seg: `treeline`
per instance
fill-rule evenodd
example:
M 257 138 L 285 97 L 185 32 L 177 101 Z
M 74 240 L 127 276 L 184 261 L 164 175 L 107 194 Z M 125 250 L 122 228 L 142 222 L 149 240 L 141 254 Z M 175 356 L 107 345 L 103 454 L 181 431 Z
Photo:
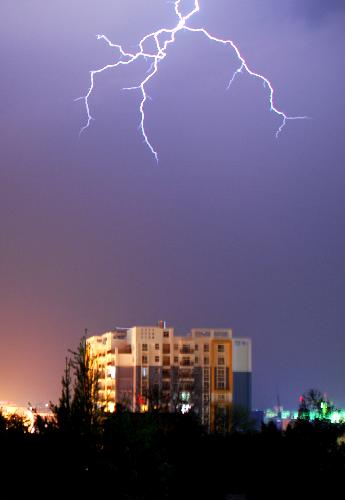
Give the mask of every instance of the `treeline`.
M 1 476 L 15 486 L 16 491 L 34 488 L 40 490 L 47 481 L 56 497 L 94 498 L 105 494 L 117 499 L 149 500 L 194 498 L 225 499 L 231 494 L 241 494 L 244 500 L 294 498 L 301 499 L 334 498 L 338 487 L 342 485 L 345 464 L 344 425 L 334 425 L 321 421 L 310 422 L 300 419 L 283 434 L 273 425 L 264 426 L 260 432 L 232 432 L 225 434 L 208 434 L 191 415 L 151 413 L 137 414 L 124 411 L 103 416 L 98 423 L 97 428 L 63 430 L 59 428 L 56 422 L 50 422 L 38 417 L 34 432 L 29 432 L 19 417 L 8 422 L 4 417 L 0 417 Z M 46 498 L 39 494 L 35 498 Z
M 229 432 L 209 433 L 192 414 L 152 412 L 133 414 L 120 405 L 115 413 L 104 413 L 95 403 L 94 382 L 85 380 L 90 374 L 85 344 L 81 344 L 67 361 L 62 381 L 62 393 L 58 403 L 53 406 L 54 420 L 45 420 L 38 416 L 31 433 L 21 417 L 0 418 L 0 446 L 2 486 L 10 485 L 14 498 L 24 493 L 27 498 L 97 498 L 104 497 L 122 500 L 207 499 L 211 500 L 236 498 L 245 500 L 343 498 L 336 495 L 337 489 L 342 486 L 345 463 L 345 426 L 330 424 L 327 420 L 310 421 L 299 419 L 282 434 L 272 423 L 262 427 L 260 432 L 242 427 L 238 421 Z

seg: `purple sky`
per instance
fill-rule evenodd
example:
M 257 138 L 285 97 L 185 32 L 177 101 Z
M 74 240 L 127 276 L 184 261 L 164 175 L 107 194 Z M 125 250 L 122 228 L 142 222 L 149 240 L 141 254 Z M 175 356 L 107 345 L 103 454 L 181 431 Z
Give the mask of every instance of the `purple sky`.
M 235 67 L 234 55 L 197 35 L 181 33 L 148 89 L 151 99 L 146 108 L 147 130 L 161 160 L 157 167 L 139 132 L 138 93 L 122 91 L 122 87 L 137 84 L 146 68 L 142 63 L 108 73 L 97 79 L 97 90 L 90 102 L 95 120 L 79 141 L 78 133 L 86 118 L 82 102 L 73 102 L 89 87 L 89 71 L 114 60 L 117 54 L 94 37 L 101 32 L 132 50 L 145 33 L 176 22 L 172 6 L 163 0 L 50 0 L 2 0 L 0 4 L 0 339 L 1 343 L 0 398 L 26 403 L 57 399 L 66 350 L 76 346 L 86 327 L 93 335 L 121 325 L 152 324 L 163 318 L 181 334 L 197 326 L 230 326 L 236 336 L 247 336 L 253 339 L 253 405 L 260 408 L 275 404 L 278 391 L 283 405 L 294 408 L 300 393 L 314 385 L 324 391 L 339 405 L 345 405 L 345 208 L 344 1 L 304 0 L 200 0 L 201 12 L 194 20 L 217 36 L 235 39 L 252 68 L 270 78 L 276 90 L 276 102 L 286 113 L 308 115 L 310 120 L 289 123 L 277 141 L 274 134 L 280 121 L 268 110 L 267 93 L 260 82 L 241 75 L 229 91 L 224 90 Z

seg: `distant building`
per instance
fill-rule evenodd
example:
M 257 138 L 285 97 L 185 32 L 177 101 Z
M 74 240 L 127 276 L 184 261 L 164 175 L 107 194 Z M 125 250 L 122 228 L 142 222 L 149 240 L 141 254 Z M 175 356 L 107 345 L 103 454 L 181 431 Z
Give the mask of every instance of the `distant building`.
M 27 407 L 18 405 L 5 401 L 0 401 L 0 412 L 5 418 L 9 418 L 13 416 L 17 416 L 22 419 L 24 423 L 27 427 L 30 432 L 34 432 L 35 417 L 39 416 L 43 418 L 48 421 L 53 421 L 53 414 L 48 403 L 44 404 L 39 404 L 34 407 L 30 406 Z
M 312 410 L 304 414 L 300 414 L 299 410 L 284 410 L 282 406 L 267 409 L 263 411 L 263 423 L 267 424 L 273 422 L 279 430 L 285 431 L 290 423 L 295 423 L 298 419 L 307 420 L 311 422 L 321 420 L 327 421 L 334 424 L 345 423 L 345 409 L 339 409 L 335 408 L 328 412 L 322 413 L 322 411 Z M 320 410 L 324 410 L 324 404 L 323 403 Z
M 164 322 L 160 321 L 157 326 L 135 326 L 131 328 L 117 328 L 98 336 L 89 337 L 87 341 L 92 355 L 96 361 L 99 372 L 99 400 L 107 411 L 114 411 L 118 402 L 132 411 L 146 411 L 153 406 L 170 412 L 179 411 L 186 412 L 192 410 L 199 416 L 204 424 L 214 429 L 219 421 L 228 421 L 232 405 L 237 405 L 251 410 L 251 339 L 233 339 L 231 329 L 206 328 L 192 329 L 188 336 L 174 336 L 174 328 L 168 328 Z

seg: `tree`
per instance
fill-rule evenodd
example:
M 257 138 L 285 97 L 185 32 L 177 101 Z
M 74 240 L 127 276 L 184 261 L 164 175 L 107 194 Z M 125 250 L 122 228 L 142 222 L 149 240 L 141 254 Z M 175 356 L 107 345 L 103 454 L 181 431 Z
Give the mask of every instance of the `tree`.
M 9 432 L 14 433 L 20 435 L 20 434 L 24 434 L 29 432 L 30 425 L 30 421 L 26 416 L 20 415 L 16 413 L 13 413 L 6 418 L 6 430 Z
M 250 411 L 246 408 L 240 405 L 232 404 L 230 410 L 230 432 L 251 432 L 255 430 L 255 420 L 251 416 Z
M 315 388 L 307 390 L 300 398 L 299 402 L 300 401 L 298 413 L 300 418 L 305 418 L 309 419 L 312 413 L 316 419 L 321 419 L 328 418 L 331 413 L 334 409 L 333 405 L 326 396 L 324 396 L 320 390 Z
M 83 434 L 88 433 L 95 429 L 99 422 L 98 391 L 99 374 L 96 361 L 90 351 L 90 347 L 86 341 L 86 332 L 80 341 L 76 351 L 69 350 L 71 358 L 66 357 L 64 373 L 61 380 L 62 390 L 58 405 L 52 407 L 54 412 L 57 425 L 60 430 L 73 430 Z
M 51 404 L 51 408 L 55 416 L 56 422 L 60 430 L 67 431 L 71 430 L 71 416 L 72 418 L 71 410 L 72 390 L 71 385 L 72 381 L 71 374 L 71 361 L 67 356 L 65 359 L 65 366 L 64 373 L 61 379 L 61 387 L 62 385 L 61 395 L 59 399 L 59 404 L 55 406 Z
M 0 434 L 6 431 L 6 425 L 7 421 L 5 416 L 3 415 L 2 410 L 0 407 Z

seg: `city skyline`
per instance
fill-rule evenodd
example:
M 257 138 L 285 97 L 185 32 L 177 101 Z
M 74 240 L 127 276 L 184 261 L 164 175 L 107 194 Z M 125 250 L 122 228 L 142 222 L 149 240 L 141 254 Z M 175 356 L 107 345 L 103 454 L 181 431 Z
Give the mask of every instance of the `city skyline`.
M 261 83 L 240 74 L 229 91 L 225 90 L 236 64 L 235 58 L 201 37 L 180 33 L 158 78 L 149 84 L 146 128 L 159 153 L 158 167 L 144 144 L 139 130 L 138 95 L 121 88 L 137 84 L 147 66 L 140 65 L 110 72 L 97 80 L 97 90 L 92 99 L 93 125 L 78 138 L 86 117 L 83 102 L 74 100 L 87 91 L 91 69 L 113 62 L 119 54 L 95 40 L 100 32 L 131 50 L 145 33 L 176 23 L 173 8 L 163 0 L 115 2 L 111 0 L 48 3 L 4 0 L 0 6 L 2 67 L 0 115 L 0 335 L 2 358 L 0 366 L 0 399 L 19 402 L 58 400 L 65 355 L 77 345 L 86 327 L 91 335 L 111 330 L 115 325 L 154 324 L 161 317 L 182 336 L 193 327 L 233 328 L 234 336 L 252 338 L 253 360 L 253 407 L 271 407 L 278 395 L 285 408 L 296 408 L 298 395 L 313 386 L 325 391 L 338 407 L 345 407 L 344 377 L 345 329 L 344 137 L 344 35 L 345 10 L 341 1 L 289 0 L 278 7 L 274 1 L 201 0 L 197 21 L 214 35 L 235 40 L 251 67 L 268 77 L 274 87 L 277 106 L 290 115 L 306 115 L 311 119 L 290 122 L 276 140 L 275 133 L 280 122 L 267 108 L 267 95 Z

